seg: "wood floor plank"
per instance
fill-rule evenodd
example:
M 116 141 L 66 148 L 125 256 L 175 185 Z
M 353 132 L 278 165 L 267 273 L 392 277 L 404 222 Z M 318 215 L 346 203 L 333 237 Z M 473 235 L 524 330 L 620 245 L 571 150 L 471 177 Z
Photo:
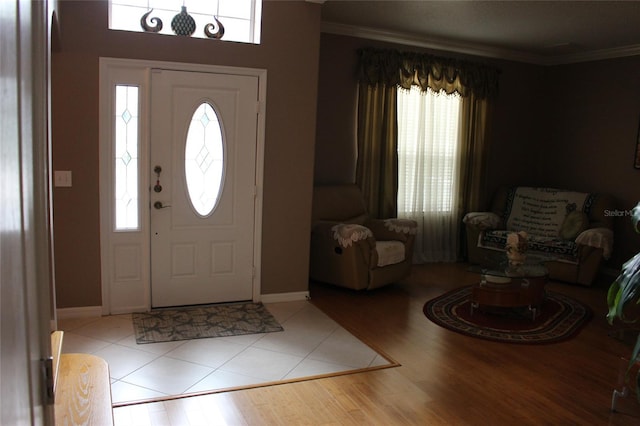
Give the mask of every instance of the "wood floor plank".
M 249 426 L 242 413 L 236 405 L 231 400 L 228 393 L 219 393 L 192 399 L 198 403 L 200 408 L 205 415 L 209 423 L 207 424 L 242 426 Z
M 55 331 L 51 333 L 52 362 L 53 375 L 54 381 L 53 388 L 55 393 L 57 385 L 58 380 L 58 374 L 60 359 L 62 352 L 62 345 L 64 333 L 63 331 Z
M 108 426 L 113 425 L 113 417 L 108 365 L 104 359 L 88 354 L 63 354 L 59 356 L 58 381 L 54 407 L 56 424 L 65 425 L 85 425 Z
M 566 342 L 547 345 L 512 345 L 480 340 L 446 330 L 429 321 L 421 310 L 427 301 L 449 290 L 475 282 L 478 277 L 463 264 L 434 264 L 414 267 L 411 277 L 401 283 L 369 292 L 358 292 L 312 283 L 310 289 L 313 303 L 339 323 L 364 341 L 385 353 L 399 363 L 399 367 L 296 383 L 217 394 L 151 404 L 148 413 L 165 411 L 172 424 L 192 425 L 201 418 L 184 414 L 196 402 L 206 420 L 221 418 L 228 424 L 268 425 L 297 424 L 322 425 L 476 425 L 480 424 L 503 425 L 607 425 L 620 426 L 640 424 L 640 406 L 633 396 L 620 399 L 618 413 L 609 411 L 612 392 L 619 373 L 620 357 L 630 354 L 630 345 L 610 336 L 613 329 L 606 321 L 606 281 L 587 288 L 568 284 L 551 282 L 547 288 L 578 299 L 592 308 L 595 317 L 576 337 Z M 117 413 L 132 407 L 120 407 L 113 410 Z

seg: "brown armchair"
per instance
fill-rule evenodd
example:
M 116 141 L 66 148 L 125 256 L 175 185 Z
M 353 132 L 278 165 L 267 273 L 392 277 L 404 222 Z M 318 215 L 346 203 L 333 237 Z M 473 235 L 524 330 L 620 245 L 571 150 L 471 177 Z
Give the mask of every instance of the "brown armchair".
M 414 237 L 416 230 L 416 221 L 401 219 L 389 219 L 381 220 L 369 218 L 361 191 L 355 184 L 315 186 L 313 197 L 311 247 L 310 260 L 310 276 L 312 280 L 349 288 L 357 290 L 377 288 L 401 280 L 409 274 L 412 262 Z

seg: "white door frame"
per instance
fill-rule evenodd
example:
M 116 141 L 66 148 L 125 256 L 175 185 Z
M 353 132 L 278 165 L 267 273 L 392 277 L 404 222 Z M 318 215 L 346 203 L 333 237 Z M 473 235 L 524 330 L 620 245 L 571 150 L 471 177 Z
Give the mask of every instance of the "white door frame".
M 190 71 L 251 76 L 258 77 L 258 82 L 256 160 L 256 192 L 254 208 L 254 251 L 253 302 L 261 301 L 261 259 L 265 117 L 267 70 L 259 69 L 154 61 L 111 58 L 100 58 L 100 110 L 99 114 L 100 176 L 100 229 L 101 251 L 102 311 L 103 315 L 147 311 L 151 308 L 149 207 L 150 169 L 149 159 L 150 85 L 151 70 L 155 68 L 180 71 Z M 140 87 L 139 172 L 139 229 L 128 232 L 115 231 L 113 199 L 114 188 L 113 163 L 113 98 L 115 84 L 131 84 Z M 127 262 L 116 262 L 120 255 L 126 258 Z
M 51 143 L 50 126 L 50 27 L 52 8 L 47 2 L 0 2 L 0 35 L 3 46 L 0 50 L 0 85 L 2 89 L 0 124 L 2 139 L 0 146 L 0 168 L 2 172 L 0 195 L 1 285 L 0 309 L 2 313 L 0 356 L 0 424 L 54 425 L 55 421 L 53 400 L 46 395 L 54 389 L 49 387 L 45 368 L 52 353 L 51 344 L 52 309 L 50 297 L 52 277 L 50 265 L 52 228 L 51 217 L 50 155 Z

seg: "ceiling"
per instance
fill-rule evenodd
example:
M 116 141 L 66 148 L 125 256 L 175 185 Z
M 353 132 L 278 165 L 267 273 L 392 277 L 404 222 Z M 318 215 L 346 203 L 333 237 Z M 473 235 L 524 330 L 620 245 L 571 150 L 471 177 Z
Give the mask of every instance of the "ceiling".
M 640 1 L 479 1 L 426 1 L 381 1 L 307 0 L 322 3 L 323 32 L 355 36 L 424 47 L 546 65 L 578 62 L 634 55 L 640 55 Z

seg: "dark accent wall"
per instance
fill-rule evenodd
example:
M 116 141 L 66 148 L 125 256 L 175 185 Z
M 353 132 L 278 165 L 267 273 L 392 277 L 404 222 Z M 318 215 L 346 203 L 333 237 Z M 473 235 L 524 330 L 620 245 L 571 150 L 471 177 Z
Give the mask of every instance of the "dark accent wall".
M 614 195 L 619 212 L 628 212 L 640 199 L 640 171 L 632 168 L 640 115 L 640 56 L 562 66 L 544 66 L 464 56 L 468 59 L 489 63 L 501 69 L 499 98 L 495 101 L 490 128 L 489 165 L 486 178 L 487 190 L 482 198 L 488 203 L 494 190 L 502 185 L 540 185 L 590 192 L 601 192 Z M 370 46 L 396 48 L 404 50 L 426 51 L 418 48 L 324 33 L 321 38 L 319 88 L 314 177 L 316 183 L 353 182 L 355 178 L 356 147 L 355 128 L 357 109 L 356 64 L 358 48 Z M 614 256 L 606 265 L 615 269 L 640 249 L 640 235 L 634 233 L 628 215 L 615 218 L 615 235 Z M 438 56 L 461 56 L 452 53 L 433 51 Z
M 640 250 L 640 234 L 635 233 L 628 213 L 640 200 L 640 169 L 633 168 L 640 118 L 640 56 L 630 57 L 551 67 L 546 70 L 545 85 L 539 91 L 547 100 L 547 137 L 529 148 L 546 156 L 547 161 L 541 161 L 535 176 L 540 183 L 559 182 L 567 187 L 588 191 L 608 193 L 614 195 L 618 217 L 614 216 L 614 263 L 619 264 Z
M 72 170 L 73 188 L 54 188 L 54 215 L 56 294 L 58 308 L 101 305 L 98 155 L 99 57 L 109 57 L 234 66 L 267 69 L 267 89 L 262 250 L 262 294 L 306 291 L 308 287 L 309 224 L 316 121 L 318 62 L 320 34 L 320 5 L 307 2 L 289 1 L 271 1 L 263 3 L 262 42 L 258 45 L 108 30 L 108 6 L 106 1 L 59 1 L 59 36 L 52 57 L 52 129 L 54 170 Z
M 356 50 L 368 41 L 362 39 L 322 34 L 321 39 L 317 118 L 314 178 L 315 183 L 350 183 L 355 182 L 355 166 L 357 158 L 356 136 L 357 116 L 357 98 L 358 94 L 356 77 L 357 65 L 357 59 Z

